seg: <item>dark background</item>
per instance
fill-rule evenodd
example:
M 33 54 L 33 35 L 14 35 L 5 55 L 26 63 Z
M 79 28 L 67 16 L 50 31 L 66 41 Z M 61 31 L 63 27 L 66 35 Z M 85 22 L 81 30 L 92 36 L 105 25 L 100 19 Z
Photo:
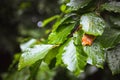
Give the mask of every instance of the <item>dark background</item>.
M 24 39 L 25 38 L 37 38 L 44 37 L 44 32 L 43 34 L 44 29 L 38 28 L 37 23 L 39 21 L 41 21 L 45 19 L 46 18 L 50 17 L 55 14 L 59 13 L 59 8 L 56 0 L 49 0 L 51 1 L 43 0 L 1 0 L 0 3 L 0 72 L 6 71 L 10 63 L 11 63 L 12 57 L 15 53 L 20 52 L 19 44 L 20 40 Z M 55 6 L 55 10 L 54 8 Z M 37 33 L 37 37 L 36 35 Z
M 19 45 L 22 40 L 22 39 L 27 38 L 34 38 L 39 39 L 37 38 L 45 37 L 44 32 L 46 28 L 43 29 L 38 27 L 37 24 L 38 21 L 41 21 L 45 19 L 46 18 L 50 17 L 55 14 L 58 14 L 60 12 L 59 9 L 59 5 L 55 3 L 58 3 L 57 0 L 0 0 L 0 74 L 7 71 L 10 64 L 11 64 L 13 59 L 13 55 L 19 52 L 20 52 L 20 50 Z M 46 27 L 49 28 L 49 27 L 50 26 Z

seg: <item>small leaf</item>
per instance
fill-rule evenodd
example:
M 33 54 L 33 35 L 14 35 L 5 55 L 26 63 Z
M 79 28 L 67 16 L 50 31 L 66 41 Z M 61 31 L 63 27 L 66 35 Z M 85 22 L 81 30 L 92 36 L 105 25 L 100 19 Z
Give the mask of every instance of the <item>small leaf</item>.
M 49 23 L 54 20 L 59 18 L 61 16 L 58 15 L 54 15 L 56 16 L 53 16 L 49 18 L 44 20 L 42 24 L 42 27 L 44 27 Z
M 77 10 L 81 8 L 83 8 L 88 5 L 91 1 L 92 0 L 70 0 L 70 2 L 66 5 L 69 6 L 71 11 L 73 10 Z
M 90 46 L 84 46 L 83 49 L 84 47 L 84 52 L 88 55 L 88 59 L 87 62 L 92 65 L 94 65 L 98 67 L 103 68 L 104 60 L 105 62 L 104 57 L 104 51 L 100 44 L 99 44 L 96 42 L 95 42 Z
M 112 49 L 109 49 L 107 52 L 107 62 L 109 66 L 109 67 L 111 70 L 113 74 L 117 74 L 120 73 L 120 45 L 118 45 Z
M 66 5 L 64 4 L 60 6 L 60 10 L 63 12 L 65 12 L 66 8 Z
M 111 12 L 111 11 L 116 13 L 120 13 L 120 2 L 112 1 L 113 2 L 103 4 L 101 7 L 102 10 L 106 10 Z
M 89 14 L 85 14 L 81 16 L 81 19 L 80 23 L 82 26 L 83 31 L 87 34 L 94 35 L 94 36 L 98 36 L 102 35 L 103 32 L 105 27 L 105 23 L 104 20 L 95 14 L 93 13 L 87 13 Z
M 69 14 L 65 15 L 61 18 L 59 18 L 53 26 L 53 30 L 51 31 L 55 31 L 59 26 L 63 24 L 74 23 L 75 22 L 73 18 L 71 18 L 77 15 L 75 14 L 71 13 L 73 14 Z
M 34 44 L 38 41 L 36 39 L 32 39 L 27 42 L 20 45 L 21 50 L 23 51 L 27 49 L 28 48 L 33 46 L 33 44 Z
M 36 45 L 32 48 L 27 48 L 23 53 L 20 58 L 19 64 L 18 68 L 19 70 L 27 66 L 29 66 L 33 64 L 37 61 L 44 58 L 50 49 L 51 50 L 53 47 L 53 45 Z
M 73 36 L 74 42 L 74 44 L 78 46 L 82 46 L 82 37 L 84 33 L 81 29 L 80 25 L 78 31 L 74 32 Z
M 60 26 L 60 28 L 56 31 L 55 31 L 50 34 L 48 40 L 49 38 L 49 43 L 52 44 L 60 44 L 64 42 L 67 38 L 67 37 L 71 32 L 75 25 L 76 24 L 67 24 L 69 25 L 64 25 Z

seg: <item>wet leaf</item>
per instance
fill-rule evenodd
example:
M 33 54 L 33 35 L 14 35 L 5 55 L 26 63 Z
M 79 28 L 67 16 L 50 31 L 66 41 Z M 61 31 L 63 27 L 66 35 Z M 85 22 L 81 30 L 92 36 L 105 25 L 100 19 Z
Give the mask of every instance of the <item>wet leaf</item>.
M 97 41 L 101 43 L 104 48 L 109 48 L 113 47 L 117 44 L 120 43 L 120 31 L 115 29 L 112 29 L 108 27 L 105 29 L 105 31 L 102 36 L 98 37 L 97 40 Z
M 98 67 L 103 68 L 103 65 L 105 61 L 104 56 L 104 51 L 102 47 L 99 43 L 95 42 L 90 46 L 85 46 L 83 47 L 84 51 L 88 56 L 88 58 L 87 62 L 92 65 L 94 65 Z
M 111 70 L 113 74 L 117 74 L 120 73 L 120 45 L 118 45 L 112 49 L 109 49 L 107 52 L 107 62 L 109 66 L 109 67 Z
M 113 1 L 108 3 L 103 4 L 101 8 L 103 9 L 101 10 L 106 10 L 111 12 L 120 13 L 120 2 Z
M 71 11 L 73 10 L 77 10 L 81 8 L 83 8 L 88 5 L 91 1 L 92 0 L 70 0 L 70 2 L 66 5 L 69 6 Z
M 69 25 L 64 25 L 60 26 L 59 30 L 52 32 L 49 36 L 49 43 L 52 44 L 60 44 L 64 42 L 66 40 L 67 40 L 68 35 L 70 34 L 75 25 L 76 24 L 67 24 Z
M 61 59 L 62 61 L 70 71 L 75 73 L 75 75 L 77 75 L 84 71 L 84 68 L 86 64 L 86 60 L 87 58 L 86 57 L 88 56 L 85 56 L 83 51 L 82 48 L 83 47 L 77 46 L 74 45 L 74 40 L 73 39 L 69 39 L 66 43 L 62 48 L 59 54 L 61 54 L 62 59 L 61 57 Z
M 45 45 L 36 45 L 32 48 L 27 48 L 23 53 L 20 58 L 19 64 L 18 68 L 19 70 L 27 66 L 29 66 L 33 64 L 37 61 L 44 58 L 50 49 L 51 50 L 53 47 L 53 45 L 47 45 L 43 44 Z
M 93 13 L 88 13 L 83 15 L 82 14 L 80 23 L 82 26 L 82 28 L 85 33 L 88 34 L 96 36 L 98 36 L 102 35 L 103 31 L 104 33 L 105 24 L 104 20 L 95 14 Z

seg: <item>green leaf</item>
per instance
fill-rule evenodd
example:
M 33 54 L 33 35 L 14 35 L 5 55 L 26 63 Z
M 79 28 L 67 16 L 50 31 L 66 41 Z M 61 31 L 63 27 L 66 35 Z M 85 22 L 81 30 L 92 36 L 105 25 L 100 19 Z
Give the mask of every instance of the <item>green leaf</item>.
M 36 39 L 32 39 L 27 42 L 20 45 L 21 50 L 23 51 L 30 47 L 31 47 L 38 41 Z
M 42 24 L 42 27 L 44 27 L 49 23 L 54 20 L 59 18 L 61 16 L 58 15 L 54 15 L 56 16 L 53 16 L 49 18 L 44 20 Z
M 47 54 L 44 60 L 46 64 L 47 62 L 48 66 L 54 58 L 55 58 L 58 53 L 59 47 L 54 47 L 56 48 L 51 49 Z
M 63 12 L 67 12 L 65 11 L 66 9 L 66 5 L 64 4 L 60 6 L 60 10 Z
M 106 10 L 111 12 L 120 13 L 120 2 L 112 1 L 113 2 L 106 3 L 101 6 L 101 8 L 102 10 Z
M 112 28 L 120 29 L 120 15 L 116 15 L 114 16 L 110 16 L 110 23 L 112 24 Z
M 70 0 L 70 2 L 66 5 L 69 6 L 71 11 L 81 9 L 79 8 L 83 8 L 89 4 L 92 0 Z
M 73 18 L 71 18 L 77 15 L 73 13 L 72 14 L 68 14 L 63 16 L 63 18 L 58 19 L 54 25 L 53 24 L 53 28 L 52 32 L 56 30 L 59 26 L 63 24 L 74 23 L 75 22 Z
M 38 72 L 36 76 L 36 79 L 31 79 L 34 80 L 55 80 L 53 79 L 55 75 L 56 75 L 55 70 L 50 70 L 47 64 L 43 62 L 42 62 L 38 70 Z
M 21 54 L 19 53 L 15 53 L 17 54 L 14 54 L 12 63 L 11 64 L 8 69 L 9 71 L 13 71 L 12 70 L 14 67 L 18 62 L 20 58 Z
M 81 30 L 76 31 L 73 35 L 74 43 L 75 45 L 82 46 L 82 37 L 84 33 L 81 29 L 79 25 L 79 29 Z
M 63 50 L 64 46 L 68 43 L 66 41 L 65 43 L 60 45 L 60 47 L 58 51 L 58 54 L 56 56 L 56 66 L 64 66 L 62 62 L 62 58 Z
M 85 56 L 81 54 L 85 54 L 84 53 L 82 49 L 82 47 L 76 46 L 74 44 L 74 40 L 73 39 L 69 39 L 66 45 L 64 46 L 62 56 L 62 60 L 65 65 L 67 65 L 67 68 L 71 71 L 75 73 L 77 75 L 81 73 L 81 71 L 82 73 L 86 64 L 86 58 L 87 60 L 86 56 Z
M 49 43 L 52 44 L 60 44 L 64 42 L 66 40 L 67 40 L 68 35 L 70 34 L 75 25 L 76 24 L 67 24 L 69 25 L 64 25 L 60 26 L 58 30 L 55 31 L 50 34 L 48 40 L 49 38 Z
M 102 47 L 99 43 L 95 42 L 90 46 L 84 46 L 83 49 L 84 47 L 84 52 L 88 55 L 88 59 L 87 62 L 92 65 L 94 65 L 98 67 L 103 68 L 104 60 L 105 62 L 104 57 L 104 51 Z
M 74 28 L 76 26 L 77 22 L 76 20 L 77 20 L 76 14 L 69 14 L 65 16 L 63 17 L 65 18 L 60 19 L 62 20 L 57 21 L 53 27 L 53 31 L 52 32 L 49 36 L 48 39 L 50 44 L 58 44 L 58 45 L 62 43 L 66 40 L 68 36 Z
M 39 60 L 36 62 L 32 65 L 31 65 L 29 69 L 30 69 L 30 75 L 29 80 L 35 80 L 36 76 L 37 76 L 38 70 L 42 61 L 40 60 Z
M 109 67 L 111 70 L 113 74 L 117 74 L 120 73 L 120 45 L 118 45 L 112 49 L 109 49 L 107 52 L 107 62 L 109 66 Z
M 30 72 L 28 68 L 24 68 L 23 70 L 19 71 L 15 69 L 15 66 L 14 68 L 15 70 L 5 73 L 0 76 L 2 76 L 2 80 L 17 80 L 15 79 L 20 80 L 28 80 L 30 76 Z
M 102 36 L 98 37 L 97 40 L 101 43 L 104 48 L 109 48 L 113 47 L 117 44 L 120 43 L 120 31 L 115 29 L 112 29 L 108 27 L 104 29 L 106 30 L 105 31 Z
M 102 35 L 103 32 L 105 27 L 105 23 L 104 20 L 95 14 L 93 13 L 88 13 L 83 15 L 82 14 L 80 23 L 82 26 L 82 28 L 85 33 L 96 36 Z
M 44 58 L 50 49 L 51 50 L 53 47 L 53 45 L 46 45 L 40 44 L 42 45 L 36 45 L 32 48 L 27 48 L 23 53 L 20 58 L 19 64 L 18 68 L 19 70 L 27 66 L 29 66 L 33 64 L 37 61 Z

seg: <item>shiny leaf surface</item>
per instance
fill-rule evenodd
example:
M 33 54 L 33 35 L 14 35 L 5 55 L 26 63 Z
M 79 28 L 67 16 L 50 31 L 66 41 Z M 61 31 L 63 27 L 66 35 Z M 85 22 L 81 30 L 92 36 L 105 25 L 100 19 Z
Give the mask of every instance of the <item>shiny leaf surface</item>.
M 36 45 L 32 48 L 27 48 L 23 53 L 20 58 L 19 67 L 18 65 L 19 70 L 27 66 L 29 66 L 36 62 L 37 61 L 44 58 L 48 52 L 49 50 L 53 48 L 53 45 Z
M 104 20 L 95 14 L 93 13 L 88 13 L 83 15 L 82 14 L 80 23 L 82 26 L 82 28 L 84 32 L 91 35 L 98 36 L 102 35 L 103 32 L 105 27 L 105 23 Z

